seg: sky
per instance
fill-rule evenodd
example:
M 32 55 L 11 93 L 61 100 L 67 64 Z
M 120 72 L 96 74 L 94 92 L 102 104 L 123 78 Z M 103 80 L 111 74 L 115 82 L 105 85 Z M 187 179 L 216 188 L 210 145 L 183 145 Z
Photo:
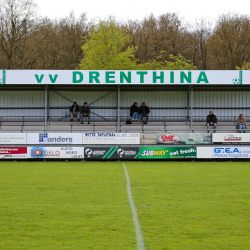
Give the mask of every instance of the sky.
M 250 15 L 249 0 L 234 1 L 232 0 L 210 0 L 206 1 L 196 0 L 153 0 L 35 0 L 38 6 L 40 16 L 46 16 L 52 19 L 59 19 L 69 15 L 70 11 L 73 11 L 78 18 L 81 13 L 86 13 L 89 20 L 98 18 L 103 19 L 113 15 L 118 21 L 123 20 L 125 21 L 129 19 L 136 20 L 140 20 L 146 16 L 148 16 L 152 13 L 156 16 L 170 12 L 176 12 L 185 21 L 189 23 L 195 22 L 195 19 L 206 18 L 211 21 L 215 21 L 220 14 L 231 12 Z

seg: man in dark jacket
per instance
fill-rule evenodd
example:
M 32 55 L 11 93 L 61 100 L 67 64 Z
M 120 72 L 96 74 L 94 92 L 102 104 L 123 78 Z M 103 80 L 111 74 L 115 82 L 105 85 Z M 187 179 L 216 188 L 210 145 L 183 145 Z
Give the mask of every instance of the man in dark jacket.
M 77 103 L 78 102 L 74 102 L 74 103 L 70 108 L 70 117 L 71 117 L 70 121 L 73 121 L 73 117 L 76 116 L 77 116 L 78 121 L 80 121 L 80 117 L 79 119 L 80 114 L 80 112 L 79 114 L 80 109 Z
M 88 119 L 88 124 L 90 124 L 89 119 L 90 108 L 89 107 L 87 103 L 88 102 L 84 102 L 84 106 L 81 107 L 81 124 L 83 124 L 83 117 L 87 117 Z
M 146 121 L 145 124 L 147 124 L 148 117 L 150 112 L 149 108 L 147 107 L 145 102 L 143 102 L 139 109 L 140 118 L 143 123 L 143 117 L 146 117 Z
M 208 116 L 207 117 L 206 123 L 207 127 L 207 131 L 209 134 L 209 126 L 213 126 L 214 132 L 214 133 L 216 132 L 217 122 L 217 118 L 213 113 L 213 111 L 210 111 Z

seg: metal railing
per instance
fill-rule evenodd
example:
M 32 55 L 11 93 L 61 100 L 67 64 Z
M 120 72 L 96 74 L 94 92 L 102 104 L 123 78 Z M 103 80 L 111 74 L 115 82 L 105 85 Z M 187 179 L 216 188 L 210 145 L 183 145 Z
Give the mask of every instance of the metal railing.
M 206 116 L 193 116 L 193 123 L 190 122 L 191 116 L 149 116 L 148 124 L 144 124 L 144 122 L 139 120 L 130 124 L 126 124 L 126 120 L 127 116 L 120 116 L 120 123 L 117 116 L 106 116 L 104 120 L 100 117 L 91 116 L 90 121 L 90 125 L 85 126 L 75 122 L 71 122 L 69 116 L 47 116 L 47 123 L 44 116 L 17 116 L 13 117 L 5 116 L 0 116 L 0 131 L 22 131 L 20 132 L 29 131 L 43 131 L 45 132 L 49 131 L 88 132 L 104 131 L 105 132 L 132 132 L 152 133 L 173 131 L 173 129 L 168 126 L 175 126 L 174 132 L 188 132 L 192 133 L 197 132 L 206 132 L 207 128 L 205 125 Z M 233 122 L 233 128 L 225 129 L 220 129 L 218 125 L 216 129 L 217 132 L 225 132 L 235 130 L 236 121 L 238 117 L 234 116 L 220 116 L 220 119 L 225 119 L 226 121 L 219 123 L 225 126 L 232 126 L 225 123 Z M 184 126 L 188 126 L 188 128 L 178 128 L 178 124 L 171 125 L 171 122 L 180 122 L 180 125 Z M 196 125 L 195 122 L 204 122 L 204 128 L 194 128 L 197 126 L 202 126 L 201 124 Z M 60 125 L 65 125 L 67 121 L 69 127 L 60 128 Z M 51 122 L 56 122 L 56 124 L 51 126 Z M 209 131 L 214 132 L 214 129 L 209 129 Z M 17 129 L 18 125 L 22 128 Z M 7 129 L 3 129 L 3 127 L 8 127 Z M 14 123 L 12 124 L 4 124 L 6 123 Z M 246 131 L 250 131 L 247 128 Z M 156 129 L 152 128 L 156 127 Z M 33 128 L 38 127 L 40 128 Z

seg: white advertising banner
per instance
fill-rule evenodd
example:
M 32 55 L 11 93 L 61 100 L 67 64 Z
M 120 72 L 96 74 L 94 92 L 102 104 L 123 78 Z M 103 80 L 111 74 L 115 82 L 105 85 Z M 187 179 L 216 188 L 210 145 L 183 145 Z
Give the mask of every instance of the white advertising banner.
M 0 70 L 0 84 L 16 84 L 20 85 L 25 84 L 80 84 L 133 84 L 131 85 L 138 84 L 184 84 L 227 85 L 250 85 L 250 70 L 209 70 L 205 71 L 195 70 L 182 70 L 184 71 L 176 70 L 169 71 L 159 70 L 138 71 L 134 70 L 129 71 L 125 70 L 90 70 L 92 71 L 84 70 Z
M 197 158 L 209 159 L 212 158 L 213 154 L 213 148 L 211 147 L 197 147 Z
M 213 158 L 250 158 L 250 147 L 216 147 L 214 148 L 213 149 Z
M 83 144 L 140 144 L 140 133 L 84 133 L 83 136 Z
M 71 144 L 82 144 L 82 133 L 27 133 L 27 144 Z
M 29 157 L 29 158 L 40 159 L 44 159 L 42 158 L 48 159 L 46 158 L 61 159 L 83 159 L 84 157 L 84 148 L 82 147 L 28 147 Z
M 213 136 L 213 144 L 250 144 L 250 133 L 214 133 Z
M 26 144 L 27 140 L 26 142 L 26 133 L 1 133 L 0 136 L 0 144 L 8 144 L 6 145 L 11 144 Z
M 0 158 L 3 159 L 24 159 L 28 158 L 27 147 L 0 147 Z

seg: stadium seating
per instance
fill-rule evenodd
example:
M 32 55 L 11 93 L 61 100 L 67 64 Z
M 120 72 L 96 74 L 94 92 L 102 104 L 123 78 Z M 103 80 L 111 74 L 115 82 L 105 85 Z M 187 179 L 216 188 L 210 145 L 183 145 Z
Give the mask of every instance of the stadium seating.
M 101 118 L 103 117 L 92 117 L 89 124 L 85 120 L 83 125 L 76 121 L 70 122 L 68 117 L 57 116 L 59 117 L 47 117 L 47 121 L 41 116 L 24 116 L 20 117 L 0 117 L 0 132 L 23 132 L 32 131 L 36 132 L 40 131 L 59 132 L 99 132 L 107 131 L 126 132 L 138 132 L 147 134 L 161 132 L 206 132 L 207 130 L 205 124 L 206 116 L 194 117 L 191 123 L 191 117 L 177 116 L 168 117 L 158 116 L 150 116 L 149 120 L 147 125 L 143 124 L 140 120 L 131 122 L 133 124 L 126 124 L 126 117 L 120 117 L 120 124 L 116 116 Z M 220 122 L 220 116 L 219 119 L 217 128 L 217 132 L 235 132 L 236 126 L 236 117 L 222 117 Z

